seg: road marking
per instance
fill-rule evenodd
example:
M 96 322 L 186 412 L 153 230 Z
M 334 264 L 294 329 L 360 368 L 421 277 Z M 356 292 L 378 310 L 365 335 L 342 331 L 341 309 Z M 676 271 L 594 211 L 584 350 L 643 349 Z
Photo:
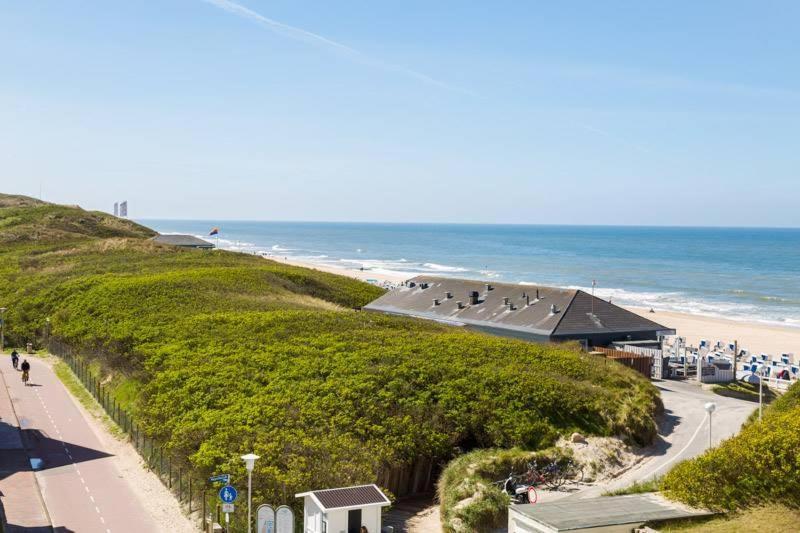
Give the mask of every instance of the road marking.
M 92 503 L 96 503 L 94 497 L 90 495 L 89 497 L 92 502 Z
M 99 507 L 95 506 L 95 511 L 96 509 L 97 514 L 101 514 L 100 513 Z
M 688 442 L 677 454 L 653 471 L 650 475 L 650 477 L 655 477 L 655 474 L 661 470 L 666 466 L 670 464 L 680 458 L 687 449 L 691 446 L 701 430 L 705 426 L 708 419 L 708 416 L 701 422 L 698 426 L 694 433 Z

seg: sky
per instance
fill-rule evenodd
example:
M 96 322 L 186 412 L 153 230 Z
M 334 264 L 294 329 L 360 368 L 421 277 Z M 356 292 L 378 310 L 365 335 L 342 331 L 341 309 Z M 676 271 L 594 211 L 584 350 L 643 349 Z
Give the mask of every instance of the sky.
M 800 1 L 573 1 L 569 2 L 357 1 L 178 0 L 136 1 L 3 0 L 0 4 L 0 191 L 109 211 L 115 201 L 128 200 L 132 218 L 430 222 L 760 226 L 800 226 Z

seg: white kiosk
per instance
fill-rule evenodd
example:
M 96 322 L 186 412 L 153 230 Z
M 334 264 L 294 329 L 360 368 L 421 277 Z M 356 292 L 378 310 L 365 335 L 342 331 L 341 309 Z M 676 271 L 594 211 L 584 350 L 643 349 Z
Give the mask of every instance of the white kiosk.
M 303 521 L 305 533 L 360 533 L 362 526 L 367 528 L 368 533 L 381 533 L 381 516 L 382 508 L 391 505 L 390 501 L 375 484 L 359 486 L 312 491 L 296 494 L 296 498 L 304 498 L 304 512 Z

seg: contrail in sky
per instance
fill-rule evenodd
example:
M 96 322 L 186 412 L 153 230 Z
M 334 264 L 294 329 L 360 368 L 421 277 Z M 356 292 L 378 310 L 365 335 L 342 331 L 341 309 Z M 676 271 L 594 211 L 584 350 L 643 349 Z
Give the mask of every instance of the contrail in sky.
M 252 21 L 274 32 L 292 39 L 303 41 L 319 46 L 326 47 L 340 53 L 347 55 L 360 62 L 377 68 L 402 74 L 441 88 L 471 94 L 467 91 L 453 86 L 424 74 L 402 66 L 388 63 L 370 57 L 362 52 L 346 45 L 309 31 L 282 23 L 264 16 L 240 4 L 229 0 L 202 0 L 208 3 L 233 14 Z

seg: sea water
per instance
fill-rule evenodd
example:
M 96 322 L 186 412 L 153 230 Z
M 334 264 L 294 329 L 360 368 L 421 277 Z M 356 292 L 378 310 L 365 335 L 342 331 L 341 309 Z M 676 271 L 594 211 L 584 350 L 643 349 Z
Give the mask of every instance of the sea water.
M 328 267 L 359 269 L 377 273 L 427 274 L 486 279 L 516 283 L 531 283 L 589 290 L 596 280 L 595 294 L 619 304 L 800 327 L 800 229 L 573 226 L 516 225 L 413 224 L 148 220 L 143 223 L 162 233 L 188 233 L 216 242 L 208 233 L 214 227 L 220 228 L 219 243 L 220 248 L 321 264 Z

